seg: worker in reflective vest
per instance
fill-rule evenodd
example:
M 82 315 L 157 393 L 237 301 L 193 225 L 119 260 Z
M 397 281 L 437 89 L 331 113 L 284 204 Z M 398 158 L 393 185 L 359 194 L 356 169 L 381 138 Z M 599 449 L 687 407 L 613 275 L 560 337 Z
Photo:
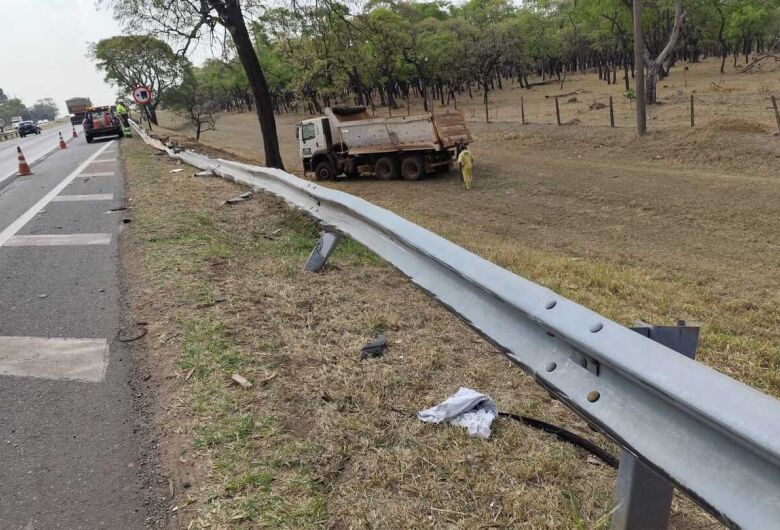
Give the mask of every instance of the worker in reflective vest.
M 459 152 L 457 160 L 458 162 L 464 184 L 466 189 L 471 190 L 473 178 L 472 172 L 473 162 L 473 158 L 467 146 L 462 143 L 459 147 Z
M 119 99 L 116 104 L 116 112 L 120 118 L 122 122 L 123 127 L 124 131 L 123 131 L 126 136 L 132 136 L 132 131 L 130 127 L 129 120 L 129 115 L 128 110 L 124 104 L 124 100 Z

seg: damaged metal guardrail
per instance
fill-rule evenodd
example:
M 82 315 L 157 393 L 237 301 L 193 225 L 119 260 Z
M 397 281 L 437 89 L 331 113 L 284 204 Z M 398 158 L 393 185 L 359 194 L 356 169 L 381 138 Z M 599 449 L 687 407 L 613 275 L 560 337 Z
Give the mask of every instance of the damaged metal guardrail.
M 668 519 L 669 500 L 650 499 L 668 479 L 730 528 L 777 528 L 780 523 L 780 402 L 686 357 L 651 339 L 652 333 L 637 333 L 524 278 L 518 276 L 390 212 L 360 198 L 301 179 L 280 170 L 215 159 L 189 151 L 175 153 L 138 129 L 144 141 L 197 168 L 277 196 L 309 215 L 324 227 L 326 233 L 313 254 L 319 264 L 308 263 L 310 270 L 320 268 L 341 235 L 352 238 L 382 257 L 490 341 L 550 392 L 624 449 L 618 488 L 615 528 L 661 528 Z

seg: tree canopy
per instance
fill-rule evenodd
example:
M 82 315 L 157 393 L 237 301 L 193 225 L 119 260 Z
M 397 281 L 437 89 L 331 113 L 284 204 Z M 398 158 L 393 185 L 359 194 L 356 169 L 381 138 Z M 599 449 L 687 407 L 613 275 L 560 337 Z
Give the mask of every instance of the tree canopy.
M 142 35 L 113 36 L 90 46 L 89 52 L 97 67 L 105 73 L 106 82 L 111 83 L 124 93 L 129 94 L 134 86 L 141 84 L 150 88 L 152 92 L 151 108 L 155 109 L 165 97 L 168 90 L 182 83 L 185 74 L 190 65 L 188 60 L 175 53 L 168 44 L 154 37 Z

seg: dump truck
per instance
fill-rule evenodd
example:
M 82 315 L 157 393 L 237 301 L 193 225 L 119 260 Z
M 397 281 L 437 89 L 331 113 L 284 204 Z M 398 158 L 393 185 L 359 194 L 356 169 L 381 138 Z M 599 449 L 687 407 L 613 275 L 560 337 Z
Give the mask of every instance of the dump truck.
M 92 107 L 91 99 L 82 97 L 77 97 L 66 100 L 66 104 L 67 110 L 70 116 L 71 123 L 74 125 L 81 125 L 85 118 L 88 109 Z
M 363 106 L 338 106 L 325 109 L 323 117 L 305 120 L 296 125 L 296 136 L 305 173 L 313 173 L 317 180 L 333 179 L 340 175 L 348 176 L 373 175 L 382 180 L 389 180 L 401 177 L 407 180 L 418 180 L 441 168 L 449 167 L 457 155 L 457 147 L 471 142 L 472 138 L 462 112 L 428 113 L 408 116 L 371 118 Z

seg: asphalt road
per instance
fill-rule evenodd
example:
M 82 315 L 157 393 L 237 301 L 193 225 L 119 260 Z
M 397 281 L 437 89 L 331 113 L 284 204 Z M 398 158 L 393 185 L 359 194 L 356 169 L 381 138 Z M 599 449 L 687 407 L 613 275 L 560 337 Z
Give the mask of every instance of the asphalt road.
M 68 123 L 43 129 L 40 135 L 33 135 L 22 138 L 15 138 L 0 142 L 0 189 L 10 180 L 18 170 L 17 146 L 21 148 L 28 163 L 32 164 L 58 146 L 58 134 L 61 133 L 66 140 L 72 138 L 72 126 Z M 81 126 L 76 126 L 77 133 L 81 136 L 82 132 Z
M 88 144 L 80 137 L 36 166 L 34 176 L 18 177 L 0 191 L 0 403 L 0 527 L 4 530 L 93 529 L 144 528 L 145 513 L 137 443 L 133 430 L 132 361 L 125 343 L 119 342 L 119 270 L 118 237 L 124 212 L 108 212 L 122 204 L 122 178 L 116 139 Z M 37 141 L 45 148 L 56 135 L 56 129 Z

